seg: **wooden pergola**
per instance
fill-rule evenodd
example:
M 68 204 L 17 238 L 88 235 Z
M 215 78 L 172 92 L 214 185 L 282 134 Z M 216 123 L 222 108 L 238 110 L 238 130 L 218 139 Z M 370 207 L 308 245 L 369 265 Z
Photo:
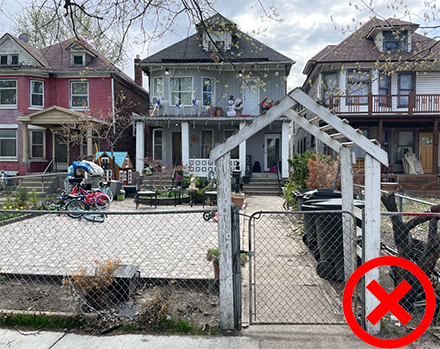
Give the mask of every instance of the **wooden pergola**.
M 217 181 L 219 225 L 220 281 L 221 328 L 227 330 L 234 330 L 233 279 L 232 265 L 231 219 L 230 151 L 242 142 L 261 130 L 282 115 L 287 117 L 341 155 L 342 211 L 353 212 L 353 175 L 352 166 L 356 161 L 355 156 L 351 149 L 355 145 L 365 151 L 365 187 L 366 191 L 365 206 L 365 240 L 363 244 L 365 262 L 378 257 L 380 250 L 380 164 L 388 166 L 388 155 L 378 144 L 376 140 L 367 139 L 362 132 L 351 127 L 346 120 L 342 120 L 325 107 L 317 103 L 297 87 L 265 113 L 261 115 L 211 151 L 210 160 L 215 161 L 217 168 Z M 343 260 L 353 262 L 344 264 L 346 282 L 353 272 L 356 250 L 354 237 L 349 224 L 343 224 L 343 234 L 344 252 L 350 255 Z M 379 305 L 378 299 L 366 289 L 366 315 Z M 365 286 L 373 280 L 379 281 L 379 270 L 375 269 L 367 273 L 365 277 Z M 367 321 L 367 330 L 371 335 L 380 332 L 380 324 L 373 325 Z M 317 116 L 309 120 L 302 117 L 308 111 Z M 295 112 L 292 108 L 298 104 L 304 108 L 299 112 Z M 349 216 L 343 215 L 343 220 L 353 219 Z M 329 130 L 334 130 L 332 135 L 325 132 Z M 320 126 L 321 121 L 326 125 Z M 342 143 L 338 140 L 347 140 Z

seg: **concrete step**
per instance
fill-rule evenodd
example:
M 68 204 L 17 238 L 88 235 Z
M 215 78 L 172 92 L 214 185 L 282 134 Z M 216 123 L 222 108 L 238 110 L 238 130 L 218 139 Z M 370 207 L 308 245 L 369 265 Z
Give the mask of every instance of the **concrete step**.
M 246 195 L 253 196 L 279 196 L 280 194 L 280 192 L 278 191 L 244 191 Z
M 248 191 L 278 191 L 278 186 L 251 186 L 249 187 L 243 187 L 243 189 L 245 192 Z
M 251 179 L 258 178 L 277 178 L 277 174 L 276 173 L 262 172 L 253 172 L 251 176 Z

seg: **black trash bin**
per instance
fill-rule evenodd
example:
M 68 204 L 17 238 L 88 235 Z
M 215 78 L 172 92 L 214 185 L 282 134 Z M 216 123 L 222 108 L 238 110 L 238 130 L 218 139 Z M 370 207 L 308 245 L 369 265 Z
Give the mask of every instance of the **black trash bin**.
M 319 261 L 320 257 L 319 252 L 317 241 L 316 214 L 310 213 L 305 213 L 304 216 L 304 231 L 303 240 L 304 244 L 308 247 L 313 254 L 316 260 Z M 320 207 L 309 204 L 302 204 L 300 208 L 303 212 L 318 211 Z
M 321 278 L 339 281 L 344 281 L 344 257 L 342 213 L 324 213 L 322 214 L 314 214 L 307 219 L 307 225 L 313 228 L 307 228 L 305 223 L 305 229 L 310 231 L 306 238 L 307 245 L 314 246 L 316 244 L 319 256 L 319 260 L 316 267 L 317 273 Z M 342 199 L 330 199 L 328 200 L 309 200 L 302 206 L 309 211 L 338 211 L 342 210 Z M 364 208 L 364 201 L 355 200 L 354 205 L 359 208 Z M 362 222 L 359 221 L 357 223 L 359 227 Z M 316 232 L 316 237 L 314 231 Z

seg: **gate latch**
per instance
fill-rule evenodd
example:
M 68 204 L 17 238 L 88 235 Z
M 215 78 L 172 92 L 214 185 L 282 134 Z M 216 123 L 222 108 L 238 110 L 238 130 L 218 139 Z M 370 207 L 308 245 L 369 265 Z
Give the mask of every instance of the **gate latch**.
M 250 251 L 240 250 L 240 254 L 241 253 L 247 254 L 246 255 L 251 257 L 255 257 L 255 253 L 254 251 Z

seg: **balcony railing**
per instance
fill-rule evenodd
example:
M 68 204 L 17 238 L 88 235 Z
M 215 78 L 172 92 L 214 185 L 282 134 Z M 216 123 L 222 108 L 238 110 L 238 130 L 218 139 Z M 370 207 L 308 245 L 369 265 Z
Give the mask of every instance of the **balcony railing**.
M 370 94 L 366 95 L 330 96 L 324 101 L 324 105 L 338 114 L 364 114 L 368 115 L 389 114 L 395 114 L 400 115 L 405 114 L 409 115 L 418 114 L 440 114 L 440 95 L 436 94 L 420 94 L 408 93 L 410 94 L 382 95 L 376 95 Z

